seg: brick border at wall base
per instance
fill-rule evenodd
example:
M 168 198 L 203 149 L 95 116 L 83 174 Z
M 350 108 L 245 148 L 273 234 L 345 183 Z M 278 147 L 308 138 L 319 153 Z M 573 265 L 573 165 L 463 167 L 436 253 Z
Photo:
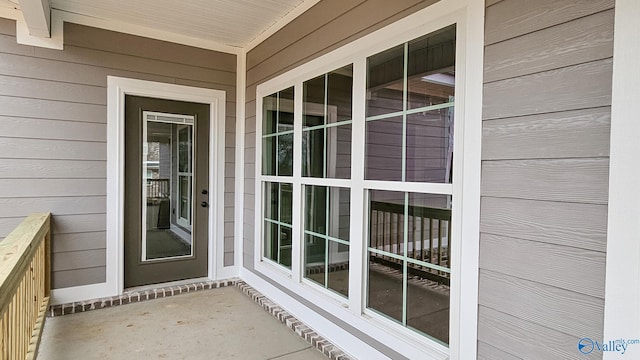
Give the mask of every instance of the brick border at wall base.
M 352 360 L 343 351 L 318 334 L 312 329 L 284 310 L 279 306 L 244 282 L 236 278 L 223 281 L 206 281 L 141 290 L 126 291 L 122 295 L 118 296 L 50 306 L 48 316 L 53 317 L 101 309 L 116 306 L 173 296 L 181 294 L 230 286 L 236 286 L 246 295 L 314 347 L 332 360 Z

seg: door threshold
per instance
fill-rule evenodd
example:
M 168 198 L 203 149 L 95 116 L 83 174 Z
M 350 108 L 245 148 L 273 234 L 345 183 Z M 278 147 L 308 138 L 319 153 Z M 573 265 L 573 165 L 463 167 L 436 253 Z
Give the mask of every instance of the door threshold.
M 207 278 L 197 278 L 192 279 L 135 287 L 126 289 L 122 295 L 63 304 L 54 305 L 50 306 L 47 316 L 52 317 L 95 310 L 144 301 L 163 298 L 181 294 L 204 290 L 208 290 L 235 285 L 240 280 L 237 278 L 231 278 L 224 280 L 211 280 Z
M 201 283 L 207 283 L 211 281 L 208 277 L 202 277 L 201 278 L 197 278 L 181 280 L 169 282 L 144 285 L 127 288 L 123 290 L 124 293 L 141 292 L 157 289 L 163 288 L 178 287 L 186 285 Z

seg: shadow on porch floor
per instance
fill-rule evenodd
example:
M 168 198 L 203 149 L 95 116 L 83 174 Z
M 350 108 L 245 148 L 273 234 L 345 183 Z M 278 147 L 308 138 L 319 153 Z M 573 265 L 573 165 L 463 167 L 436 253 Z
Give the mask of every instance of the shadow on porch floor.
M 74 314 L 50 318 L 46 320 L 38 356 L 39 360 L 110 359 L 239 359 L 318 360 L 327 358 L 245 295 L 235 286 L 195 292 L 186 294 Z

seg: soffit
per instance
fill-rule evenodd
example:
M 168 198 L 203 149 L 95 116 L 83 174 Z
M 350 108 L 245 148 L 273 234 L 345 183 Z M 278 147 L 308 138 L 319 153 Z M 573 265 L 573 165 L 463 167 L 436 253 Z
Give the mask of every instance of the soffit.
M 52 9 L 102 21 L 106 21 L 135 26 L 202 40 L 232 47 L 243 48 L 283 20 L 289 14 L 306 3 L 310 0 L 146 0 L 49 0 Z M 0 0 L 0 6 L 9 6 L 19 9 L 18 0 Z

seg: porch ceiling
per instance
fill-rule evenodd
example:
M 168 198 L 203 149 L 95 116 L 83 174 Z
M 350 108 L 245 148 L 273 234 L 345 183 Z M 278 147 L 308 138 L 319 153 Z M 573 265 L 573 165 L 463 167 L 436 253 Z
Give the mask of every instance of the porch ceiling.
M 56 10 L 108 22 L 145 28 L 165 33 L 173 33 L 177 35 L 238 48 L 245 48 L 265 33 L 283 21 L 301 8 L 308 8 L 310 4 L 314 4 L 319 0 L 166 0 L 49 0 L 52 11 Z M 0 7 L 10 7 L 21 9 L 18 0 L 0 0 Z

